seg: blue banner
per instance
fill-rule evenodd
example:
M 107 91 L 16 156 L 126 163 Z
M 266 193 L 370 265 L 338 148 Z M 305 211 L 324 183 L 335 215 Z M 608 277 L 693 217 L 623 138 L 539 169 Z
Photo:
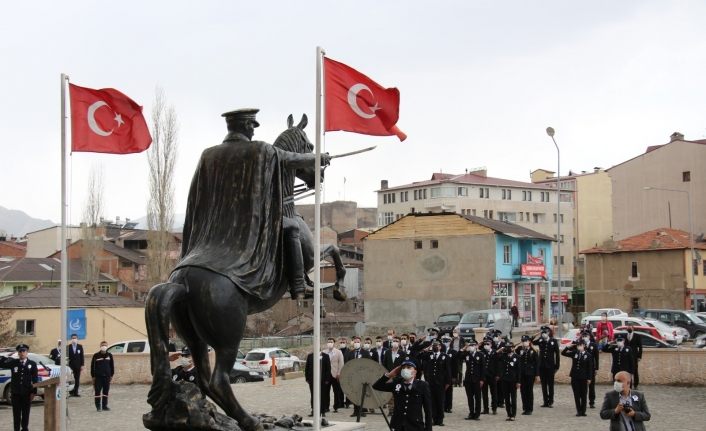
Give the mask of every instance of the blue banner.
M 69 309 L 67 315 L 67 338 L 71 338 L 71 334 L 77 334 L 78 339 L 82 340 L 86 338 L 86 316 L 85 309 Z

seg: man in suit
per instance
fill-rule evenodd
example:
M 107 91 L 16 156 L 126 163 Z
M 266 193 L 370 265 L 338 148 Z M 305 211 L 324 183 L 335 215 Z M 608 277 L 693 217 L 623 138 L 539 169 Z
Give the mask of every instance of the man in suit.
M 321 362 L 320 373 L 321 377 L 320 384 L 321 390 L 320 403 L 321 415 L 324 416 L 326 411 L 329 407 L 329 400 L 331 381 L 332 378 L 330 357 L 326 352 L 322 351 L 320 354 L 320 364 Z M 308 354 L 306 361 L 305 372 L 305 379 L 309 386 L 310 392 L 310 405 L 312 410 L 309 416 L 313 416 L 314 371 L 313 352 Z
M 632 382 L 634 390 L 638 388 L 639 383 L 639 379 L 638 366 L 641 359 L 643 350 L 642 341 L 641 335 L 637 332 L 633 332 L 633 328 L 629 326 L 627 329 L 627 344 L 631 349 L 633 353 L 633 361 L 634 359 Z
M 371 349 L 370 354 L 371 352 L 371 358 L 380 364 L 384 366 L 384 357 L 387 350 L 383 345 L 382 337 L 377 335 L 375 343 L 375 347 Z
M 55 364 L 56 365 L 60 365 L 61 355 L 61 339 L 57 340 L 57 347 L 51 350 L 50 353 L 49 358 L 53 360 Z
M 330 357 L 330 366 L 331 378 L 330 380 L 334 395 L 334 401 L 333 405 L 334 413 L 337 413 L 339 408 L 343 408 L 344 404 L 344 395 L 339 381 L 341 369 L 344 367 L 344 357 L 340 350 L 335 347 L 335 339 L 329 336 L 326 347 L 323 351 Z M 326 403 L 324 411 L 329 411 L 329 404 Z M 326 400 L 330 401 L 330 395 L 327 394 Z
M 432 431 L 431 396 L 428 382 L 416 379 L 416 364 L 412 361 L 405 361 L 399 366 L 385 374 L 373 385 L 373 389 L 392 393 L 394 402 L 394 412 L 390 421 L 390 428 L 394 431 Z
M 600 413 L 601 418 L 605 420 L 610 420 L 610 431 L 620 431 L 624 430 L 645 431 L 644 421 L 650 421 L 651 415 L 643 393 L 630 389 L 631 377 L 629 372 L 621 371 L 614 376 L 614 388 L 605 394 L 604 400 Z
M 84 350 L 82 345 L 78 343 L 78 337 L 75 333 L 71 335 L 71 342 L 68 347 L 67 351 L 68 365 L 72 371 L 74 376 L 75 384 L 73 391 L 69 392 L 70 396 L 80 397 L 79 391 L 80 379 L 80 375 L 84 368 Z
M 390 371 L 401 364 L 403 361 L 403 357 L 399 347 L 399 337 L 395 336 L 390 344 L 391 348 L 385 351 L 384 357 L 383 364 L 388 371 Z
M 11 401 L 13 413 L 14 431 L 24 431 L 28 430 L 28 426 L 31 403 L 37 391 L 32 384 L 39 381 L 37 365 L 35 362 L 28 359 L 28 353 L 29 347 L 25 344 L 21 344 L 16 347 L 18 358 L 0 357 L 0 368 L 5 369 L 11 369 Z
M 393 340 L 396 336 L 395 329 L 391 328 L 387 330 L 387 337 L 383 344 L 383 347 L 388 350 L 391 349 Z

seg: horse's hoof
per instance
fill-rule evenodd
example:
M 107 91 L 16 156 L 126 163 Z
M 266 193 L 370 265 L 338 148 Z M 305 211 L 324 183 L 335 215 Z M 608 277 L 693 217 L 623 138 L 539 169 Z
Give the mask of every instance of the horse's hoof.
M 346 301 L 347 297 L 346 293 L 339 288 L 337 284 L 333 290 L 333 295 L 334 299 L 340 302 Z
M 244 431 L 263 431 L 265 430 L 264 426 L 259 419 L 253 416 L 247 416 L 242 422 L 238 422 Z

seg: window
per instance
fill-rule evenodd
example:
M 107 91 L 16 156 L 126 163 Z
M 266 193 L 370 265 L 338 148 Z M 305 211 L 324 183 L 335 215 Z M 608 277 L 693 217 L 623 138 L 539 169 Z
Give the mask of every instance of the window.
M 24 336 L 35 336 L 35 320 L 16 320 L 16 334 Z
M 458 196 L 468 196 L 468 191 L 467 187 L 458 187 L 457 194 L 458 192 Z
M 13 286 L 13 294 L 16 294 L 20 293 L 28 291 L 27 290 L 27 286 Z
M 683 182 L 690 182 L 690 171 L 686 171 L 682 172 L 682 178 Z
M 383 194 L 383 204 L 387 204 L 388 203 L 387 196 L 388 198 L 387 194 Z
M 523 191 L 523 201 L 532 201 L 532 192 L 530 191 Z
M 520 219 L 518 220 L 523 221 L 524 221 L 524 212 L 520 212 L 519 215 L 520 215 Z
M 560 243 L 564 243 L 564 235 L 560 235 Z
M 706 275 L 706 258 L 703 262 L 702 275 Z
M 545 214 L 543 213 L 533 213 L 533 222 L 536 223 L 544 223 L 545 221 Z
M 511 200 L 512 198 L 512 190 L 510 189 L 502 189 L 502 199 L 505 200 Z
M 414 249 L 422 249 L 423 247 L 422 245 L 422 241 L 416 240 L 414 242 Z
M 504 245 L 503 248 L 503 264 L 511 264 L 511 245 Z
M 110 286 L 108 285 L 98 285 L 97 287 L 97 291 L 103 293 L 110 293 Z
M 507 199 L 506 193 L 506 189 L 502 189 L 502 199 L 505 200 Z
M 541 202 L 549 202 L 549 192 L 540 192 L 540 198 Z
M 413 194 L 413 198 L 414 200 L 418 200 L 418 190 L 414 190 Z
M 431 190 L 431 197 L 433 198 L 452 197 L 456 197 L 456 193 L 457 191 L 455 187 L 444 186 L 446 187 L 433 187 Z
M 427 189 L 423 189 L 423 199 L 427 199 Z
M 531 213 L 527 212 L 525 214 L 525 220 L 528 222 L 530 222 L 530 214 Z
M 487 219 L 488 217 L 488 210 L 483 210 L 483 217 Z
M 431 240 L 430 243 L 430 248 L 433 249 L 438 249 L 438 240 Z
M 132 262 L 126 260 L 122 260 L 121 263 L 121 267 L 126 268 L 132 267 Z
M 564 214 L 560 214 L 560 223 L 562 223 L 563 225 L 564 221 Z
M 556 223 L 557 221 L 557 213 L 554 213 L 553 216 L 553 222 Z
M 697 259 L 693 259 L 692 264 L 693 273 L 694 275 L 698 275 L 698 261 Z
M 128 353 L 140 353 L 145 351 L 146 342 L 144 341 L 135 341 L 137 342 L 132 342 L 128 343 L 127 350 Z
M 543 258 L 545 257 L 545 250 L 544 248 L 540 248 L 539 251 L 539 256 Z
M 638 263 L 635 261 L 633 261 L 631 265 L 631 277 L 634 278 L 638 278 L 639 276 L 638 267 Z
M 488 213 L 488 217 L 489 219 L 493 219 L 493 210 L 489 210 Z
M 499 220 L 509 222 L 515 222 L 516 220 L 516 213 L 512 212 L 498 212 Z
M 378 215 L 378 225 L 380 226 L 384 226 L 394 221 L 394 213 L 390 212 L 383 212 Z
M 471 212 L 472 210 L 472 215 L 475 216 L 476 216 L 476 209 L 472 209 Z
M 564 265 L 565 259 L 564 261 L 564 256 L 560 256 L 560 265 Z M 557 256 L 554 256 L 554 264 L 557 265 Z
M 639 309 L 640 307 L 639 301 L 639 297 L 632 297 L 631 300 L 631 307 L 633 311 Z
M 415 213 L 415 207 L 411 207 L 410 209 L 410 213 L 413 214 Z
M 395 193 L 391 193 L 390 196 L 392 199 L 392 203 L 395 203 L 396 199 L 395 198 Z
M 479 190 L 479 194 L 480 198 L 490 199 L 489 198 L 489 188 L 484 187 L 480 187 Z

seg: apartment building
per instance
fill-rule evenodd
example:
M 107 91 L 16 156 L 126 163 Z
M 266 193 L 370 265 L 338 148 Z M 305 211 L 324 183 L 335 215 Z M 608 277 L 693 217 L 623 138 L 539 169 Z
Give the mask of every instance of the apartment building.
M 390 187 L 387 180 L 381 180 L 381 187 L 378 191 L 378 226 L 382 227 L 401 218 L 407 214 L 453 212 L 460 214 L 510 222 L 556 239 L 557 235 L 557 222 L 562 226 L 559 240 L 561 244 L 561 257 L 557 252 L 557 243 L 553 245 L 554 262 L 561 265 L 561 293 L 570 293 L 574 286 L 574 276 L 573 259 L 575 255 L 573 194 L 561 192 L 561 213 L 557 214 L 557 192 L 553 185 L 529 183 L 498 178 L 488 177 L 486 169 L 479 169 L 461 174 L 434 173 L 430 180 L 416 182 Z M 558 271 L 554 271 L 553 288 L 558 286 L 556 276 Z

